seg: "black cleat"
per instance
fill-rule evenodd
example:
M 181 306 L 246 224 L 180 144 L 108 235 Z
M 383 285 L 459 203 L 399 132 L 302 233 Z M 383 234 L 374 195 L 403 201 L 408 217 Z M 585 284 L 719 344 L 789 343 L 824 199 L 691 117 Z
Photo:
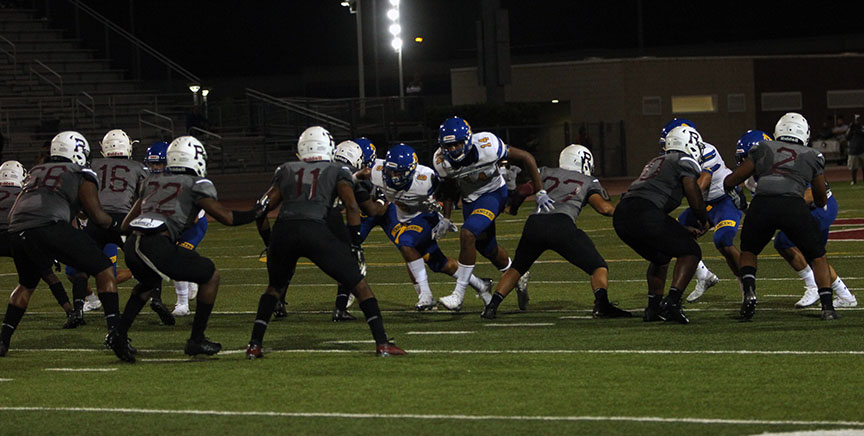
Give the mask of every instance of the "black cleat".
M 757 302 L 757 298 L 755 290 L 751 291 L 746 291 L 745 289 L 744 293 L 740 314 L 743 320 L 747 321 L 751 320 L 755 313 Z
M 632 313 L 621 309 L 608 302 L 604 304 L 595 304 L 592 313 L 594 318 L 628 318 L 633 316 Z
M 221 349 L 222 347 L 220 343 L 212 342 L 204 338 L 199 342 L 190 338 L 185 345 L 184 352 L 186 355 L 193 356 L 200 354 L 204 354 L 210 356 L 217 354 Z
M 127 335 L 121 334 L 117 328 L 112 328 L 105 337 L 105 345 L 112 350 L 119 359 L 124 362 L 133 363 L 136 361 L 134 354 L 130 348 L 129 341 Z
M 288 314 L 287 313 L 286 307 L 284 302 L 280 301 L 278 301 L 274 309 L 273 313 L 274 319 L 281 319 L 286 318 Z
M 668 297 L 661 300 L 660 309 L 661 313 L 660 316 L 664 321 L 673 321 L 682 324 L 689 324 L 689 320 L 684 312 L 680 301 L 674 303 L 668 299 Z
M 245 354 L 248 360 L 253 360 L 263 358 L 262 345 L 254 342 L 250 342 L 247 347 Z
M 662 316 L 660 308 L 648 306 L 644 309 L 643 318 L 643 322 L 648 322 L 665 321 L 665 318 Z
M 480 316 L 483 319 L 489 319 L 487 320 L 495 319 L 497 316 L 497 307 L 492 307 L 494 306 L 490 303 L 490 304 L 485 306 Z
M 63 326 L 63 329 L 73 329 L 86 324 L 83 313 L 83 309 L 75 309 L 67 313 L 67 319 Z
M 401 349 L 391 342 L 386 343 L 377 345 L 376 348 L 376 356 L 380 357 L 399 356 L 407 354 L 405 350 Z
M 822 309 L 820 319 L 824 321 L 839 319 L 840 315 L 836 313 L 834 309 Z
M 169 326 L 173 326 L 176 322 L 175 318 L 169 309 L 159 300 L 152 300 L 150 304 L 151 309 L 158 315 L 163 325 Z
M 0 341 L 0 357 L 4 357 L 7 355 L 9 348 L 9 344 L 5 343 L 7 342 Z
M 336 322 L 349 321 L 353 321 L 357 318 L 350 314 L 347 310 L 342 310 L 335 307 L 332 314 L 332 321 Z
M 523 311 L 527 310 L 528 303 L 530 299 L 528 291 L 528 281 L 530 277 L 530 272 L 526 272 L 517 282 L 516 290 L 517 296 L 517 302 L 519 309 Z

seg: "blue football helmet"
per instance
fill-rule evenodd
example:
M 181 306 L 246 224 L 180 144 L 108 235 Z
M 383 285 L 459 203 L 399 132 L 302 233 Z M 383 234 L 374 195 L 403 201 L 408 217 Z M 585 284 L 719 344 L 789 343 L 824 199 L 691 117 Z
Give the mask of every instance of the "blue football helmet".
M 387 186 L 393 189 L 400 190 L 407 189 L 410 185 L 418 163 L 418 159 L 415 150 L 411 147 L 401 142 L 387 151 L 383 170 L 384 180 Z
M 739 166 L 747 156 L 752 147 L 762 141 L 770 141 L 774 139 L 771 136 L 765 132 L 760 130 L 749 130 L 737 141 L 736 154 L 736 161 Z
M 665 151 L 665 139 L 669 132 L 676 127 L 684 125 L 698 130 L 693 122 L 689 120 L 682 118 L 674 118 L 670 121 L 662 128 L 661 133 L 659 140 L 659 144 L 661 148 L 661 151 Z
M 363 163 L 366 168 L 371 168 L 377 158 L 376 149 L 373 143 L 368 138 L 364 137 L 361 137 L 353 140 L 353 141 L 360 146 L 363 156 Z
M 445 158 L 452 163 L 459 162 L 466 158 L 468 154 L 470 145 L 470 139 L 472 135 L 472 131 L 470 125 L 463 119 L 455 116 L 445 120 L 439 127 L 439 134 L 438 143 Z
M 167 154 L 166 154 L 169 144 L 165 142 L 155 142 L 146 150 L 145 163 L 152 173 L 157 173 L 162 172 L 164 166 L 167 162 Z M 162 166 L 154 168 L 153 164 L 162 164 Z

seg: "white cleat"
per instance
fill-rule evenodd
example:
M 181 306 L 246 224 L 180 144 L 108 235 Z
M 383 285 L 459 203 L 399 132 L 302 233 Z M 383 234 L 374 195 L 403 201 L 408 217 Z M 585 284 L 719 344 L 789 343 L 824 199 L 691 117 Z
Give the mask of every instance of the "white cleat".
M 529 300 L 530 300 L 528 292 L 528 282 L 530 278 L 530 270 L 523 275 L 518 279 L 516 287 L 517 297 L 517 301 L 519 309 L 523 311 L 527 309 L 527 305 Z
M 102 303 L 94 293 L 89 296 L 85 297 L 85 302 L 83 307 L 83 311 L 86 312 L 98 310 L 102 307 Z
M 173 309 L 172 314 L 176 317 L 181 317 L 190 315 L 190 310 L 188 305 L 176 305 L 174 311 Z
M 857 299 L 855 295 L 850 293 L 850 298 L 842 298 L 838 296 L 834 298 L 833 303 L 834 308 L 848 308 L 857 307 Z
M 438 299 L 438 304 L 444 308 L 451 311 L 457 311 L 461 310 L 463 300 L 464 296 L 460 297 L 458 294 L 454 293 L 452 294 Z
M 491 293 L 493 289 L 493 279 L 481 279 L 484 283 L 483 289 L 479 290 L 475 290 L 478 297 L 482 299 L 484 303 L 484 307 L 490 303 L 492 299 L 492 295 Z
M 414 308 L 418 311 L 430 311 L 435 309 L 436 305 L 436 301 L 432 295 L 423 295 L 418 298 L 418 301 Z
M 355 301 L 356 299 L 354 295 L 353 294 L 349 294 L 348 300 L 346 304 L 346 309 L 352 305 Z
M 712 273 L 707 279 L 703 280 L 698 280 L 698 279 L 693 291 L 685 298 L 689 302 L 694 302 L 698 300 L 704 293 L 708 289 L 713 286 L 717 284 L 720 280 L 716 275 Z
M 795 303 L 795 308 L 805 308 L 811 306 L 820 300 L 817 287 L 807 287 L 804 294 L 799 301 Z
M 197 296 L 199 285 L 196 283 L 192 282 L 188 282 L 188 299 L 190 300 L 194 300 Z

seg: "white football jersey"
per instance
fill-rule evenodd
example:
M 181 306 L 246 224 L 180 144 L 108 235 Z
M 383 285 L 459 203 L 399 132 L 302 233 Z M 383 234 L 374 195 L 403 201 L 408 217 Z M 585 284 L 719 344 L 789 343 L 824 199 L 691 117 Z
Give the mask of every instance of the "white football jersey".
M 434 170 L 426 166 L 418 164 L 412 181 L 408 188 L 404 190 L 397 190 L 387 186 L 383 174 L 385 159 L 377 159 L 371 169 L 371 181 L 373 185 L 383 191 L 386 199 L 397 206 L 397 219 L 402 223 L 406 222 L 424 212 L 428 212 L 430 201 L 435 201 L 429 197 L 434 193 L 437 182 L 437 176 Z
M 712 175 L 711 182 L 708 189 L 702 193 L 705 201 L 713 201 L 725 195 L 725 191 L 723 186 L 723 182 L 728 175 L 732 172 L 725 164 L 720 154 L 712 144 L 704 143 L 703 157 L 701 166 L 702 172 L 706 172 Z
M 471 203 L 484 194 L 499 189 L 507 183 L 499 171 L 497 163 L 508 155 L 508 146 L 495 135 L 488 132 L 478 132 L 471 135 L 467 159 L 476 151 L 478 159 L 474 163 L 461 167 L 454 168 L 444 157 L 440 148 L 436 151 L 433 159 L 435 170 L 441 178 L 456 178 L 459 183 L 463 201 Z

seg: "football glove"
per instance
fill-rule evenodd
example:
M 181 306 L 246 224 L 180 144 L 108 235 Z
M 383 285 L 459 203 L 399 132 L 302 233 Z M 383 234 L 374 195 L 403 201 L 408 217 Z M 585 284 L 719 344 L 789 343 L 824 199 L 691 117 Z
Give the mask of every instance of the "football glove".
M 358 267 L 361 275 L 365 277 L 367 273 L 367 269 L 364 252 L 361 245 L 356 244 L 351 244 L 351 252 L 357 262 Z
M 545 190 L 541 190 L 536 193 L 537 212 L 548 212 L 554 209 L 555 201 L 550 198 Z
M 450 219 L 441 216 L 439 223 L 433 228 L 432 233 L 434 239 L 438 240 L 444 237 L 448 232 L 457 230 L 457 226 L 450 221 Z
M 268 195 L 264 194 L 261 198 L 257 200 L 255 204 L 256 216 L 255 218 L 257 219 L 266 214 L 270 203 L 270 199 Z
M 436 212 L 440 213 L 443 209 L 441 204 L 433 197 L 429 197 L 422 204 L 425 211 L 430 212 Z
M 736 208 L 742 211 L 746 211 L 748 205 L 745 193 L 739 186 L 735 186 L 735 187 L 727 192 L 728 197 L 729 196 Z

